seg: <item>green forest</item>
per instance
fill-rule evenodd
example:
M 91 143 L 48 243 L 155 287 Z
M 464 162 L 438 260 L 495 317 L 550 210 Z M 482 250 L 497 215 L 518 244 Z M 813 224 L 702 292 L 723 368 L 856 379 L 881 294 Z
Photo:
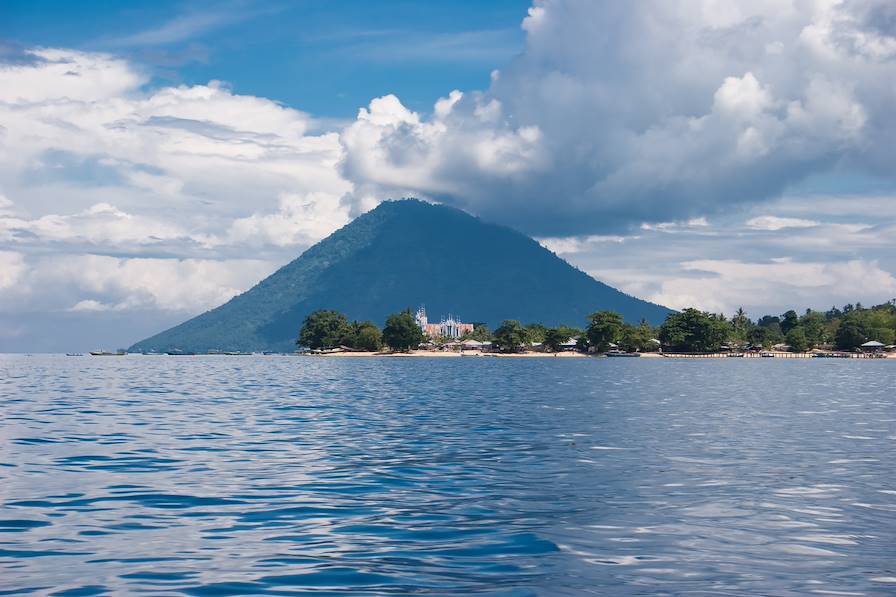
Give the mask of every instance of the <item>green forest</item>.
M 670 313 L 660 326 L 652 326 L 644 320 L 637 323 L 626 322 L 621 315 L 613 311 L 597 311 L 588 316 L 582 328 L 566 326 L 549 327 L 537 322 L 525 324 L 515 320 L 506 320 L 493 330 L 483 323 L 476 323 L 472 332 L 465 334 L 460 340 L 472 339 L 492 343 L 493 349 L 503 352 L 517 352 L 531 349 L 534 345 L 545 351 L 559 351 L 564 342 L 576 338 L 578 350 L 597 352 L 616 350 L 636 352 L 666 351 L 696 353 L 724 350 L 768 349 L 782 344 L 795 353 L 818 348 L 852 351 L 870 339 L 889 346 L 896 342 L 896 299 L 867 309 L 857 302 L 823 312 L 808 309 L 801 315 L 791 309 L 780 315 L 765 315 L 753 322 L 741 308 L 730 317 L 689 308 Z M 303 322 L 296 345 L 318 350 L 341 347 L 355 350 L 378 351 L 387 348 L 404 351 L 417 347 L 422 343 L 444 344 L 448 339 L 424 337 L 409 309 L 388 316 L 382 330 L 372 321 L 349 321 L 345 315 L 333 310 L 319 310 L 310 314 Z
M 896 299 L 877 306 L 866 308 L 859 303 L 846 305 L 841 308 L 833 307 L 825 313 L 808 309 L 800 316 L 794 309 L 779 315 L 765 315 L 754 322 L 740 309 L 731 317 L 688 309 L 669 315 L 657 331 L 657 337 L 665 348 L 690 352 L 712 352 L 727 346 L 733 348 L 769 348 L 782 343 L 796 353 L 818 348 L 831 348 L 851 352 L 867 341 L 877 341 L 890 346 L 896 341 Z

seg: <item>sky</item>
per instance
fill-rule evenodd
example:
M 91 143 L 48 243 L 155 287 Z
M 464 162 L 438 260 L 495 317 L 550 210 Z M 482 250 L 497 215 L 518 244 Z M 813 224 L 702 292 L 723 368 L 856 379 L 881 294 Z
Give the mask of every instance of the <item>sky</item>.
M 122 347 L 220 304 L 296 257 L 307 247 L 385 199 L 412 196 L 445 203 L 528 233 L 574 265 L 625 292 L 675 308 L 690 306 L 729 314 L 741 306 L 752 316 L 859 302 L 868 305 L 896 298 L 896 42 L 896 5 L 889 0 L 673 0 L 620 3 L 585 0 L 386 2 L 306 0 L 301 2 L 64 2 L 7 0 L 0 5 L 0 351 L 75 351 Z

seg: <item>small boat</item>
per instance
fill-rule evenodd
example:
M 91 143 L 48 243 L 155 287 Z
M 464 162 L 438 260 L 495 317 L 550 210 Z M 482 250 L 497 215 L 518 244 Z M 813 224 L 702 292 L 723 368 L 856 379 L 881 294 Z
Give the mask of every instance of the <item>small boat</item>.
M 233 351 L 229 351 L 222 353 L 222 354 L 230 356 L 251 356 L 252 354 L 251 352 Z
M 178 350 L 180 349 L 175 349 L 166 352 L 166 355 L 173 356 L 195 356 L 197 352 Z
M 84 356 L 83 353 L 66 353 L 66 356 Z
M 113 352 L 103 350 L 97 351 L 91 351 L 89 355 L 96 356 L 124 356 L 128 353 L 124 350 L 120 350 Z

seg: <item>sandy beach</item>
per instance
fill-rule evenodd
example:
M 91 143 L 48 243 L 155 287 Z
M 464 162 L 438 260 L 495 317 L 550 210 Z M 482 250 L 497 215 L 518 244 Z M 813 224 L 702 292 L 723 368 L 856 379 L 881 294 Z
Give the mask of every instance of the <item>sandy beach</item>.
M 416 358 L 422 357 L 431 358 L 552 358 L 587 358 L 595 355 L 573 352 L 548 353 L 540 352 L 508 353 L 484 353 L 477 351 L 465 351 L 461 352 L 416 350 L 408 352 L 351 352 L 347 351 L 319 354 L 308 353 L 307 356 L 322 357 L 377 357 Z
M 318 354 L 306 353 L 303 356 L 338 358 L 363 357 L 416 358 L 558 358 L 608 358 L 604 354 L 599 355 L 575 352 L 548 353 L 531 351 L 520 353 L 482 353 L 478 351 L 465 351 L 461 352 L 416 350 L 409 352 L 368 352 L 362 351 L 352 352 L 348 351 Z M 725 354 L 698 355 L 666 354 L 652 352 L 650 353 L 640 353 L 640 358 L 646 358 L 657 359 L 661 358 L 680 359 L 709 358 L 711 359 L 728 358 Z M 768 354 L 773 358 L 795 358 L 812 359 L 812 354 L 775 352 Z M 889 353 L 883 358 L 896 359 L 896 353 Z M 754 358 L 760 355 L 750 355 Z M 854 358 L 864 358 L 856 356 Z

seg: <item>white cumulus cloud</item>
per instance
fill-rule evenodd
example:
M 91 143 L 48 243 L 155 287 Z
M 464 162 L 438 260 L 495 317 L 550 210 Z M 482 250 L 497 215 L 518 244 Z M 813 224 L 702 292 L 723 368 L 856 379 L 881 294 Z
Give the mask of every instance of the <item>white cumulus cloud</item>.
M 117 310 L 157 310 L 193 313 L 209 309 L 228 300 L 274 270 L 275 264 L 252 259 L 215 260 L 211 259 L 123 258 L 97 255 L 35 256 L 27 258 L 19 254 L 0 251 L 0 291 L 0 309 L 6 312 L 36 313 L 45 312 Z
M 171 237 L 174 229 L 198 237 L 223 233 L 233 219 L 278 211 L 282 194 L 298 194 L 318 203 L 313 212 L 327 215 L 319 225 L 315 218 L 300 224 L 301 233 L 289 237 L 306 245 L 331 231 L 332 222 L 348 220 L 348 211 L 339 198 L 351 188 L 335 167 L 343 155 L 337 133 L 309 134 L 310 116 L 264 98 L 234 94 L 221 83 L 146 89 L 146 77 L 132 64 L 109 55 L 57 49 L 31 50 L 34 61 L 0 66 L 0 185 L 7 199 L 16 205 L 34 234 L 70 226 L 75 237 L 79 230 L 111 225 L 116 210 L 119 229 L 127 217 L 150 219 L 157 224 L 131 227 L 136 232 L 144 230 L 146 237 Z M 120 241 L 136 241 L 131 235 L 123 235 Z M 96 210 L 97 205 L 115 206 Z
M 889 2 L 779 1 L 732 3 L 681 0 L 613 3 L 576 0 L 537 0 L 523 24 L 527 37 L 525 50 L 481 92 L 455 93 L 437 103 L 430 117 L 411 113 L 393 96 L 376 99 L 342 135 L 346 153 L 343 171 L 356 185 L 354 197 L 361 205 L 377 195 L 416 194 L 457 205 L 542 236 L 618 232 L 646 223 L 681 221 L 772 198 L 812 174 L 828 172 L 836 166 L 892 179 L 896 169 L 890 140 L 896 136 L 896 88 L 886 82 L 896 80 L 896 40 Z
M 896 295 L 896 277 L 881 268 L 877 261 L 861 259 L 838 263 L 796 262 L 786 258 L 759 262 L 746 262 L 734 260 L 701 259 L 682 264 L 687 275 L 663 281 L 659 290 L 650 296 L 650 300 L 676 308 L 695 306 L 708 311 L 731 313 L 738 307 L 755 301 L 754 294 L 765 294 L 787 295 L 790 305 L 798 308 L 816 303 L 822 294 L 832 304 L 843 304 L 853 302 L 859 297 L 872 297 L 882 302 Z
M 152 88 L 140 66 L 108 54 L 60 49 L 37 48 L 25 51 L 29 59 L 0 65 L 0 305 L 6 314 L 160 310 L 194 313 L 216 306 L 245 289 L 348 220 L 350 209 L 339 200 L 352 187 L 337 170 L 343 153 L 337 132 L 311 133 L 314 122 L 309 115 L 265 98 L 235 94 L 224 84 L 214 81 L 201 85 Z

